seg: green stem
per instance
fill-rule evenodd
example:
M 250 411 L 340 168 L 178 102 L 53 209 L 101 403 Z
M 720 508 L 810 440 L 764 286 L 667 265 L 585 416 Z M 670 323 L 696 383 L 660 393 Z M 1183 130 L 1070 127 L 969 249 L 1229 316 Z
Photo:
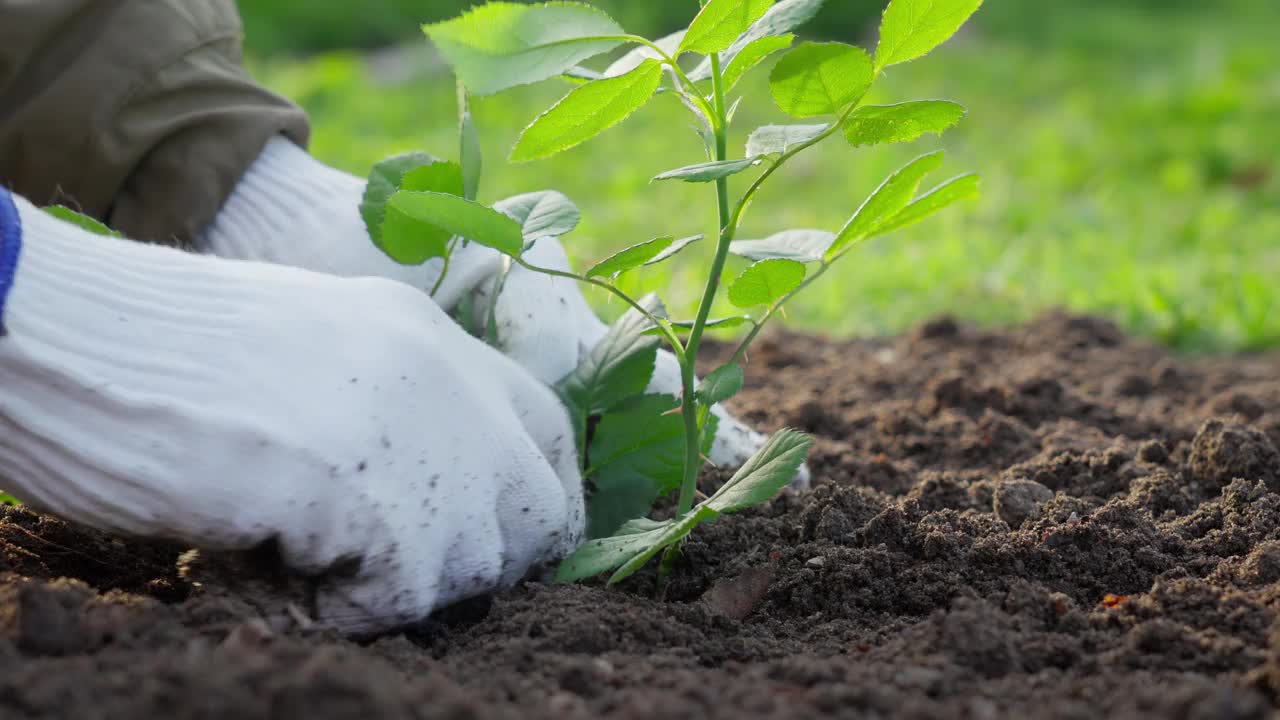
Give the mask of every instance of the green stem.
M 498 302 L 513 266 L 509 257 L 504 256 L 501 270 L 495 279 L 491 290 L 489 306 L 486 321 L 486 341 L 491 347 L 498 348 L 500 340 L 497 327 L 497 312 Z
M 823 141 L 838 131 L 860 103 L 853 103 L 830 125 L 820 134 L 812 139 L 788 149 L 762 173 L 756 179 L 740 199 L 733 210 L 731 223 L 735 228 L 739 224 L 746 209 L 762 185 L 789 160 L 801 152 Z
M 639 312 L 657 327 L 682 365 L 685 363 L 686 345 L 682 342 L 669 325 L 623 291 L 610 283 L 594 278 L 590 278 L 567 272 L 536 266 L 529 263 L 522 258 L 513 256 L 512 260 L 526 269 L 540 274 L 574 280 L 581 283 L 601 288 L 619 298 L 629 306 Z
M 440 275 L 435 283 L 429 294 L 433 297 L 439 292 L 448 273 L 451 262 L 451 258 L 457 242 L 456 238 L 450 241 L 444 258 Z
M 823 263 L 817 271 L 807 277 L 800 285 L 777 301 L 765 314 L 756 321 L 752 330 L 741 342 L 731 358 L 730 363 L 741 363 L 744 359 L 746 351 L 765 326 L 773 317 L 788 301 L 822 276 L 830 267 L 830 263 Z
M 685 359 L 682 363 L 682 412 L 685 428 L 686 455 L 683 479 L 677 509 L 677 517 L 684 517 L 692 508 L 696 493 L 697 478 L 702 466 L 701 445 L 701 430 L 698 420 L 698 400 L 695 389 L 695 363 L 709 316 L 716 297 L 732 240 L 735 225 L 730 212 L 727 178 L 719 178 L 716 182 L 720 234 L 715 254 L 699 309 L 685 346 Z M 723 76 L 718 54 L 711 54 L 714 99 L 716 146 L 716 161 L 727 160 L 727 124 Z

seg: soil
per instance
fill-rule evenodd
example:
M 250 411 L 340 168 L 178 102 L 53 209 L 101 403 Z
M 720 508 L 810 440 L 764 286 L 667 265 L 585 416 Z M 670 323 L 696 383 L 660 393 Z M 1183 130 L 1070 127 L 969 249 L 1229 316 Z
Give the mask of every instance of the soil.
M 848 342 L 776 334 L 752 352 L 749 389 L 733 403 L 739 413 L 762 427 L 797 426 L 818 436 L 812 460 L 816 488 L 698 530 L 663 595 L 656 594 L 651 571 L 617 587 L 528 585 L 445 611 L 422 629 L 357 643 L 318 631 L 269 629 L 247 599 L 194 586 L 176 569 L 183 548 L 111 538 L 19 509 L 4 509 L 0 528 L 0 718 L 355 718 L 820 717 L 1280 718 L 1280 354 L 1212 359 L 1177 358 L 1095 319 L 1053 314 L 1021 328 L 988 332 L 940 319 L 902 337 Z

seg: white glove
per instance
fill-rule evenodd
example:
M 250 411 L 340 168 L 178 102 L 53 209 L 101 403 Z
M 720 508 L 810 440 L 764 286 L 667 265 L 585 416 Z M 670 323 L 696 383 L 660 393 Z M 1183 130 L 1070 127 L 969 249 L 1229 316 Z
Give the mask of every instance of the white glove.
M 366 181 L 326 166 L 284 138 L 275 138 L 269 143 L 200 241 L 203 250 L 220 256 L 280 263 L 346 276 L 379 276 L 395 279 L 424 290 L 434 288 L 443 264 L 436 259 L 420 267 L 404 267 L 392 261 L 370 243 L 358 208 Z M 507 279 L 495 313 L 501 350 L 544 382 L 551 384 L 565 377 L 607 332 L 607 328 L 589 308 L 576 281 L 549 277 L 517 267 Z M 472 243 L 456 250 L 447 277 L 434 299 L 449 312 L 467 295 L 475 295 L 480 317 L 486 317 L 491 287 L 502 268 L 502 257 L 494 250 Z M 709 457 L 715 465 L 731 468 L 741 465 L 762 446 L 765 438 L 717 406 L 713 410 L 719 419 L 718 432 Z M 673 354 L 662 351 L 649 391 L 677 395 L 681 388 L 679 366 Z M 543 238 L 527 256 L 532 264 L 560 270 L 571 269 L 566 255 L 556 238 Z M 792 486 L 801 490 L 808 485 L 809 471 L 804 467 Z
M 326 578 L 317 597 L 318 621 L 349 633 L 372 632 L 420 620 L 436 607 L 512 584 L 538 565 L 556 560 L 578 545 L 584 526 L 583 498 L 573 435 L 565 410 L 552 392 L 512 361 L 467 334 L 421 292 L 383 279 L 346 279 L 270 264 L 237 262 L 96 236 L 52 218 L 0 189 L 0 239 L 23 236 L 12 288 L 5 298 L 4 243 L 0 243 L 0 316 L 8 333 L 0 338 L 0 470 L 4 488 L 36 507 L 103 530 L 177 539 L 211 549 L 243 549 L 277 538 L 285 564 L 306 574 L 359 566 L 354 575 Z

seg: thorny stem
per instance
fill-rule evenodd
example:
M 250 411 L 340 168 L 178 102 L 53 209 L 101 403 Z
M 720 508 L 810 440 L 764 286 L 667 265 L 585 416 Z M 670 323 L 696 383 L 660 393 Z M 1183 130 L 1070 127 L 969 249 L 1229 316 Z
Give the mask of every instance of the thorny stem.
M 701 450 L 701 428 L 698 416 L 698 399 L 695 392 L 695 363 L 709 316 L 717 294 L 733 236 L 734 225 L 730 212 L 727 177 L 716 180 L 720 232 L 715 255 L 698 312 L 686 343 L 685 358 L 681 364 L 682 378 L 682 414 L 684 419 L 686 451 L 684 474 L 677 509 L 677 517 L 684 517 L 692 508 L 695 497 L 697 477 L 702 465 Z M 711 54 L 714 99 L 716 146 L 716 161 L 727 160 L 727 122 L 722 70 L 718 54 Z

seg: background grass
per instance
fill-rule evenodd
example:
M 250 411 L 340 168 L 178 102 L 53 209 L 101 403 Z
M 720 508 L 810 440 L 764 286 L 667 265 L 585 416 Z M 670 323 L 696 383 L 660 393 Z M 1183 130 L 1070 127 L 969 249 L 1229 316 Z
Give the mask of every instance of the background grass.
M 905 146 L 854 150 L 835 140 L 796 160 L 754 203 L 745 230 L 750 237 L 795 227 L 837 229 L 886 174 L 918 154 L 940 147 L 949 151 L 943 178 L 975 169 L 984 176 L 984 198 L 895 235 L 869 242 L 788 309 L 792 326 L 843 335 L 892 332 L 942 312 L 986 322 L 1014 321 L 1054 306 L 1098 313 L 1182 349 L 1255 349 L 1280 343 L 1280 43 L 1280 4 L 1270 0 L 1077 0 L 1071 3 L 989 0 L 970 28 L 933 56 L 890 70 L 870 101 L 884 102 L 938 97 L 957 100 L 971 109 L 964 123 L 944 137 Z M 301 103 L 313 115 L 315 154 L 361 176 L 378 158 L 418 148 L 443 157 L 455 156 L 453 81 L 415 34 L 417 21 L 453 14 L 456 2 L 305 3 L 288 0 L 243 1 L 254 70 L 265 83 Z M 629 243 L 663 235 L 714 231 L 714 194 L 710 186 L 647 183 L 653 174 L 703 159 L 686 111 L 671 97 L 659 97 L 650 107 L 603 137 L 549 161 L 513 166 L 504 160 L 520 129 L 567 90 L 562 83 L 550 82 L 476 102 L 488 160 L 482 201 L 549 187 L 563 191 L 581 205 L 585 222 L 565 243 L 579 263 L 594 261 Z M 710 252 L 706 246 L 667 266 L 632 274 L 630 287 L 659 288 L 676 312 L 689 312 Z M 874 46 L 874 24 L 865 22 L 884 3 L 832 0 L 817 34 Z M 693 12 L 696 2 L 613 3 L 629 28 L 657 34 Z M 787 121 L 769 102 L 764 68 L 740 85 L 747 98 L 735 121 L 734 148 L 759 124 Z M 398 39 L 410 41 L 407 52 L 332 50 L 302 58 L 283 53 L 337 45 L 365 46 Z

